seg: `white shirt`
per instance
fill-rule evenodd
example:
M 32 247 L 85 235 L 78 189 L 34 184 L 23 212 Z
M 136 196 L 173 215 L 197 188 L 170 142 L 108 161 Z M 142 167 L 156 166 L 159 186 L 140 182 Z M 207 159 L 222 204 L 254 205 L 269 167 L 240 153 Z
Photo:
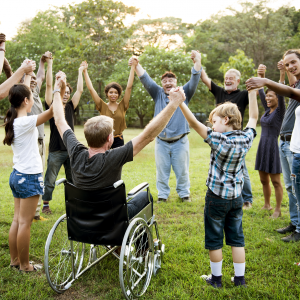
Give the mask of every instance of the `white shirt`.
M 43 172 L 42 160 L 39 153 L 38 144 L 38 130 L 36 126 L 37 120 L 37 114 L 32 116 L 26 116 L 15 119 L 13 124 L 14 136 L 12 145 L 12 149 L 14 154 L 13 159 L 14 166 L 12 167 L 21 173 L 28 174 L 37 174 Z
M 294 152 L 295 153 L 300 153 L 300 106 L 298 106 L 295 111 L 295 122 L 292 134 L 290 145 L 290 151 Z

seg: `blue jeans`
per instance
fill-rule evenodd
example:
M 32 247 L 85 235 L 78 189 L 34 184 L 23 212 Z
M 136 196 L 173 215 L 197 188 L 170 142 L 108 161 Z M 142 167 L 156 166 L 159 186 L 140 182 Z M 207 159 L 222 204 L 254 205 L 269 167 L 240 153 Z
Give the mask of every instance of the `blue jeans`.
M 70 160 L 67 151 L 57 151 L 53 152 L 49 152 L 47 163 L 47 170 L 45 176 L 45 192 L 42 198 L 44 201 L 48 201 L 52 200 L 52 194 L 55 186 L 55 182 L 58 174 L 62 165 L 64 165 L 66 178 L 68 182 L 73 183 L 71 172 Z
M 243 167 L 243 171 L 244 183 L 242 193 L 243 203 L 248 202 L 252 203 L 253 201 L 251 185 L 250 179 L 246 165 L 245 160 L 244 158 Z
M 176 190 L 180 198 L 188 197 L 190 194 L 189 165 L 189 141 L 187 135 L 181 139 L 173 143 L 168 143 L 157 138 L 156 137 L 155 152 L 156 168 L 157 182 L 156 184 L 158 192 L 158 198 L 167 199 L 170 192 L 169 181 L 171 165 L 176 176 Z
M 290 150 L 290 142 L 286 141 L 281 141 L 280 139 L 279 147 L 279 151 L 282 170 L 285 186 L 289 199 L 289 210 L 291 223 L 295 226 L 297 226 L 298 222 L 298 217 L 297 200 L 295 196 L 292 191 L 292 185 L 291 176 L 293 160 L 293 155 L 291 151 Z
M 298 222 L 296 226 L 296 230 L 299 234 L 300 232 L 300 221 L 299 223 L 300 217 L 300 154 L 294 152 L 293 157 L 292 172 L 291 176 L 293 191 L 295 195 L 297 200 L 298 218 Z
M 205 202 L 204 214 L 205 236 L 205 249 L 214 250 L 222 249 L 223 245 L 224 231 L 225 233 L 226 245 L 237 247 L 245 247 L 244 238 L 242 224 L 243 208 L 243 200 L 241 196 L 235 199 L 231 200 L 227 200 L 215 195 L 209 188 L 206 193 Z
M 133 198 L 127 202 L 127 206 L 129 219 L 133 218 L 135 216 L 145 207 L 149 204 L 148 193 L 146 192 L 141 192 Z M 152 215 L 153 213 L 153 199 L 151 194 L 150 193 L 150 197 L 152 205 Z

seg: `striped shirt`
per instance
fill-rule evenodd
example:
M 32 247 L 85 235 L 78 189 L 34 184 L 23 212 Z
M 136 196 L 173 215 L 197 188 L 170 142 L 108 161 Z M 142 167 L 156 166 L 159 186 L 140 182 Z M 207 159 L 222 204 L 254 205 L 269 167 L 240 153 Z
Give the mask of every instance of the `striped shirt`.
M 237 130 L 221 133 L 217 132 L 213 132 L 211 128 L 207 128 L 207 137 L 204 141 L 210 145 L 211 149 L 211 158 L 208 176 L 206 184 L 213 193 L 226 200 L 233 200 L 241 195 L 244 180 L 243 177 L 243 161 L 247 153 L 250 149 L 253 141 L 256 135 L 256 131 L 252 128 L 247 128 L 244 130 Z

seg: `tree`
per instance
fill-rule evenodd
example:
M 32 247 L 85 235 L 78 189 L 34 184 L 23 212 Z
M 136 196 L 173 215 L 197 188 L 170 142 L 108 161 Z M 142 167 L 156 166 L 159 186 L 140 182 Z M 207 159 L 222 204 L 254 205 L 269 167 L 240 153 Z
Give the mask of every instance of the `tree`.
M 161 85 L 161 75 L 170 70 L 176 74 L 177 78 L 177 85 L 181 86 L 190 80 L 191 68 L 193 64 L 190 58 L 190 54 L 186 54 L 181 51 L 161 49 L 158 47 L 146 47 L 144 53 L 139 58 L 140 63 L 155 82 L 159 85 Z M 147 92 L 137 77 L 136 77 L 134 81 L 130 102 L 130 106 L 126 116 L 127 123 L 132 121 L 137 118 L 140 120 L 140 127 L 144 127 L 144 119 L 153 117 L 154 109 L 154 104 L 153 100 Z M 198 85 L 197 90 L 190 103 L 191 111 L 207 113 L 214 107 L 214 99 L 203 83 Z M 115 65 L 114 71 L 107 81 L 106 83 L 113 81 L 120 83 L 125 90 L 129 74 L 128 57 Z M 204 62 L 205 64 L 205 57 L 203 57 Z

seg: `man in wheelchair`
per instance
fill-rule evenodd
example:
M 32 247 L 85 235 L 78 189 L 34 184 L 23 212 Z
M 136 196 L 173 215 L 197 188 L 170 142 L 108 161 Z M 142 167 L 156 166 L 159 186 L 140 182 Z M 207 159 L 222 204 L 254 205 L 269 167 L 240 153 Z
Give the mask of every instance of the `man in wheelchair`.
M 134 157 L 162 131 L 169 121 L 176 109 L 180 110 L 178 106 L 185 98 L 184 92 L 180 87 L 169 93 L 169 97 L 171 101 L 162 112 L 153 119 L 146 127 L 143 132 L 121 147 L 109 150 L 114 141 L 113 124 L 113 119 L 106 116 L 99 116 L 88 119 L 84 126 L 84 133 L 89 149 L 78 141 L 74 133 L 70 128 L 65 119 L 63 107 L 60 98 L 60 90 L 65 88 L 65 83 L 66 79 L 64 72 L 58 72 L 56 76 L 54 91 L 53 107 L 55 123 L 69 154 L 74 185 L 80 189 L 87 190 L 96 190 L 113 185 L 117 181 L 121 179 L 122 166 L 126 163 L 132 161 Z M 149 202 L 146 192 L 142 192 L 132 199 L 127 203 L 129 219 L 134 216 L 146 206 Z

